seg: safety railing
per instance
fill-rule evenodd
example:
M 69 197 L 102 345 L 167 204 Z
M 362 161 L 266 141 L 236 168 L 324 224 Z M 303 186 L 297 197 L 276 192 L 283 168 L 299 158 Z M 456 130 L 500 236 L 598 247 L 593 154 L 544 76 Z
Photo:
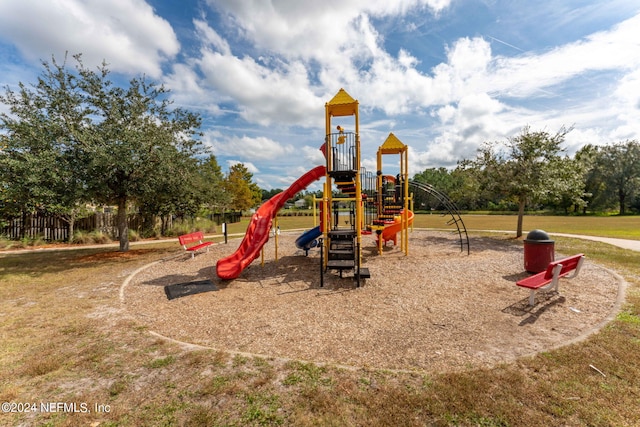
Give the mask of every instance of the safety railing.
M 328 136 L 331 142 L 331 162 L 327 164 L 328 171 L 356 171 L 356 134 L 352 132 L 340 132 L 338 133 L 333 133 Z

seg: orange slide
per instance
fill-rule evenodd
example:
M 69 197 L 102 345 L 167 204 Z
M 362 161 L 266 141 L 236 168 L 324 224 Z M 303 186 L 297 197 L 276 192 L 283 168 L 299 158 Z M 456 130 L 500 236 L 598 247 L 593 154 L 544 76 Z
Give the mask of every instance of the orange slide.
M 393 241 L 394 245 L 398 244 L 397 243 L 397 233 L 402 232 L 402 224 L 400 216 L 396 216 L 393 223 L 387 226 L 383 229 L 381 237 L 382 237 L 384 244 L 388 241 Z M 410 209 L 408 212 L 408 227 L 412 224 L 414 218 L 414 214 Z
M 318 166 L 298 178 L 288 189 L 276 195 L 261 205 L 252 217 L 244 237 L 238 249 L 231 255 L 218 260 L 216 267 L 217 275 L 224 280 L 228 280 L 237 278 L 245 268 L 253 262 L 259 255 L 262 248 L 269 238 L 269 234 L 273 220 L 278 212 L 290 198 L 313 182 L 326 175 L 326 166 Z

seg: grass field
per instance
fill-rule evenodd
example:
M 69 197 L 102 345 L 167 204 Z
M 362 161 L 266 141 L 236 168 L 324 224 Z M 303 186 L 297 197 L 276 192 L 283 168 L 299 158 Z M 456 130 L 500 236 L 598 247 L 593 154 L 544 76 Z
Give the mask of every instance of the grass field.
M 525 216 L 523 222 L 523 230 L 542 229 L 550 233 L 561 233 L 589 235 L 640 240 L 640 216 L 616 216 L 606 217 L 584 216 Z M 462 215 L 463 222 L 468 230 L 492 230 L 515 231 L 517 224 L 517 215 Z M 415 215 L 414 226 L 424 228 L 444 228 L 448 227 L 446 223 L 451 217 L 438 214 Z M 313 217 L 278 217 L 278 222 L 282 229 L 306 229 L 313 227 Z M 244 233 L 248 224 L 248 218 L 244 217 L 239 224 L 229 224 L 229 233 Z
M 550 233 L 561 233 L 589 235 L 640 240 L 640 216 L 616 216 L 606 217 L 584 216 L 531 216 L 525 215 L 523 219 L 523 230 L 542 229 Z M 517 216 L 493 215 L 462 215 L 467 230 L 496 230 L 515 231 L 517 224 Z M 415 225 L 421 227 L 436 227 L 448 218 L 438 215 L 416 215 Z
M 586 252 L 591 260 L 619 272 L 630 285 L 625 306 L 613 322 L 585 341 L 497 367 L 434 375 L 373 370 L 364 367 L 351 369 L 204 350 L 187 350 L 150 334 L 144 325 L 121 312 L 118 290 L 127 275 L 150 262 L 176 254 L 177 242 L 146 244 L 123 254 L 109 247 L 63 251 L 35 251 L 0 255 L 0 402 L 14 402 L 0 413 L 0 426 L 32 425 L 59 426 L 410 426 L 631 426 L 640 425 L 640 293 L 640 254 L 595 242 L 557 237 L 566 253 Z M 541 228 L 551 232 L 598 234 L 614 237 L 638 238 L 639 218 L 526 217 L 524 229 Z M 515 230 L 515 217 L 464 216 L 468 229 Z M 279 219 L 281 229 L 305 229 L 312 226 L 312 217 L 284 217 Z M 439 228 L 443 217 L 425 215 L 417 218 L 415 226 Z M 247 225 L 246 217 L 241 223 L 230 225 L 230 233 L 243 233 Z

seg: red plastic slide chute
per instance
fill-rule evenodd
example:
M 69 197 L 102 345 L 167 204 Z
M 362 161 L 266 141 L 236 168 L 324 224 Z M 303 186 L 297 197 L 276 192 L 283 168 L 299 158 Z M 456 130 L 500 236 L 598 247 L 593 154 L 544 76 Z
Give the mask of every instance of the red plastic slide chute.
M 313 182 L 326 175 L 326 166 L 318 166 L 298 178 L 288 189 L 276 195 L 261 205 L 253 216 L 248 227 L 245 235 L 239 247 L 232 255 L 218 260 L 216 267 L 217 275 L 224 280 L 229 280 L 237 278 L 245 268 L 255 260 L 259 255 L 262 248 L 269 238 L 269 234 L 273 220 L 278 212 L 290 198 Z

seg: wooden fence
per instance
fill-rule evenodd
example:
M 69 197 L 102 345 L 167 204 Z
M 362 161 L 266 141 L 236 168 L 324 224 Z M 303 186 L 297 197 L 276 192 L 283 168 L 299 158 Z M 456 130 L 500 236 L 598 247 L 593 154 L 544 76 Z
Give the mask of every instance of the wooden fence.
M 59 216 L 50 214 L 36 213 L 34 214 L 26 214 L 21 217 L 9 219 L 6 226 L 0 229 L 0 234 L 12 240 L 41 238 L 47 241 L 67 241 L 69 236 L 69 224 Z M 118 235 L 116 220 L 116 213 L 94 213 L 87 217 L 76 220 L 74 224 L 74 230 L 87 232 L 100 231 L 116 239 Z M 209 217 L 219 225 L 223 222 L 234 223 L 241 221 L 242 212 L 214 213 Z M 140 214 L 130 214 L 128 218 L 128 228 L 141 233 L 143 226 L 143 220 Z M 166 226 L 171 229 L 173 221 L 169 215 Z
M 230 211 L 232 212 L 216 213 L 212 214 L 212 218 L 216 223 L 217 225 L 221 225 L 223 222 L 228 223 L 235 223 L 240 222 L 242 215 L 242 211 Z
M 46 214 L 37 213 L 35 214 L 27 214 L 20 217 L 8 220 L 8 224 L 2 230 L 3 235 L 12 240 L 17 240 L 23 238 L 35 238 L 39 237 L 48 241 L 64 241 L 68 240 L 69 234 L 69 224 L 59 216 Z M 116 213 L 95 213 L 87 217 L 77 220 L 74 225 L 74 230 L 88 232 L 97 231 L 101 231 L 113 237 L 117 237 Z M 142 219 L 140 215 L 135 214 L 128 216 L 128 223 L 129 229 L 140 231 L 142 228 Z

